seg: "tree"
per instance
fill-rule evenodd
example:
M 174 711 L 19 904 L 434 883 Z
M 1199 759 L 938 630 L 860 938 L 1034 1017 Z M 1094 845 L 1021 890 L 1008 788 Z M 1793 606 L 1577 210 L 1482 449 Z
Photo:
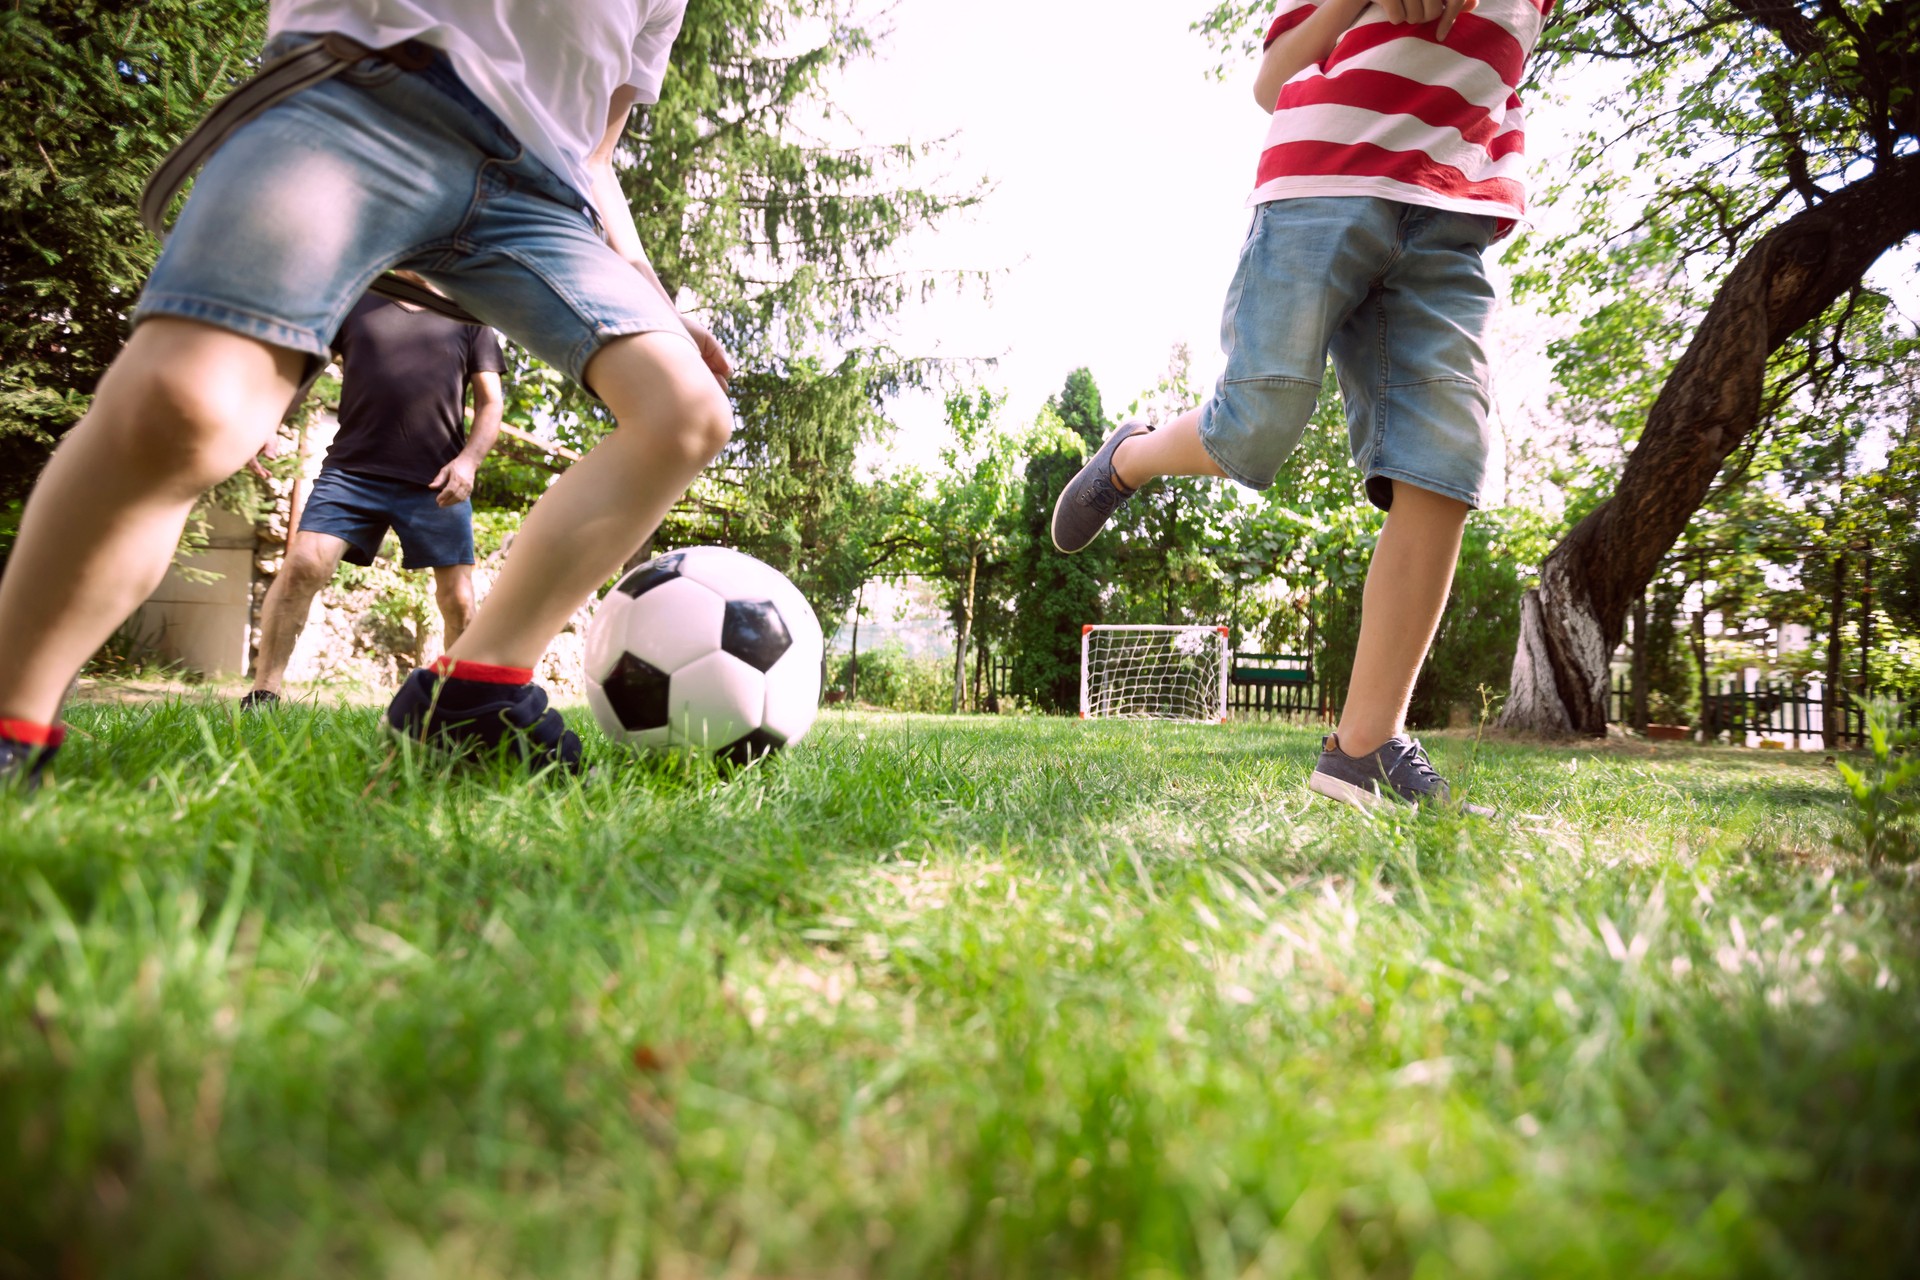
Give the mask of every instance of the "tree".
M 1011 518 L 1020 504 L 1019 443 L 999 420 L 1004 399 L 981 387 L 970 393 L 957 390 L 946 398 L 945 409 L 953 441 L 941 450 L 942 470 L 931 478 L 931 491 L 922 499 L 920 525 L 921 561 L 929 573 L 947 583 L 956 636 L 951 710 L 957 714 L 964 702 L 966 662 L 973 636 L 976 600 L 984 561 L 990 564 L 1001 559 L 1012 537 Z
M 1061 490 L 1113 429 L 1103 411 L 1100 393 L 1088 369 L 1071 372 L 1060 393 L 1049 399 L 1035 428 L 1023 480 L 1018 526 L 1021 536 L 1013 556 L 1018 603 L 1012 626 L 1015 691 L 1053 712 L 1077 708 L 1082 627 L 1103 620 L 1103 597 L 1112 578 L 1113 539 L 1103 537 L 1075 556 L 1060 555 L 1051 542 L 1051 516 Z
M 1920 1 L 1894 0 L 1858 5 L 1767 0 L 1587 0 L 1564 9 L 1543 48 L 1538 73 L 1545 77 L 1591 59 L 1632 62 L 1636 70 L 1618 100 L 1627 133 L 1661 158 L 1655 194 L 1637 223 L 1644 232 L 1673 242 L 1681 258 L 1716 282 L 1687 347 L 1664 382 L 1613 493 L 1580 521 L 1543 563 L 1540 585 L 1526 596 L 1504 725 L 1534 731 L 1604 734 L 1609 661 L 1629 610 L 1708 495 L 1723 467 L 1761 426 L 1774 362 L 1784 347 L 1832 353 L 1868 267 L 1920 227 L 1920 100 L 1912 91 L 1920 33 Z M 1606 280 L 1592 243 L 1606 239 L 1618 177 L 1594 168 L 1611 142 L 1594 136 L 1587 146 L 1587 226 L 1538 250 L 1561 259 L 1561 279 L 1593 286 Z M 1812 371 L 1831 361 L 1829 354 L 1810 357 Z
M 7 515 L 25 497 L 56 440 L 82 415 L 99 378 L 124 339 L 128 314 L 159 248 L 139 225 L 135 203 L 146 176 L 204 110 L 204 105 L 249 73 L 264 30 L 265 5 L 257 0 L 21 0 L 0 10 L 0 288 L 0 558 L 13 526 Z

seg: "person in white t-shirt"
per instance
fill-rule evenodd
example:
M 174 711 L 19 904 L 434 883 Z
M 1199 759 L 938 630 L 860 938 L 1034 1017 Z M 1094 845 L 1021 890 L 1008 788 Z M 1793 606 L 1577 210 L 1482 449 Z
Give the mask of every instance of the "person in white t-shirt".
M 268 59 L 332 32 L 384 51 L 248 120 L 210 158 L 138 303 L 131 338 L 102 380 L 88 413 L 61 442 L 29 501 L 0 589 L 0 776 L 33 781 L 59 744 L 58 708 L 77 668 L 160 582 L 194 501 L 258 452 L 368 283 L 390 268 L 411 268 L 471 313 L 577 379 L 609 408 L 617 426 L 533 506 L 491 594 L 446 658 L 409 678 L 387 713 L 393 731 L 460 752 L 505 743 L 533 764 L 577 765 L 581 749 L 530 673 L 558 629 L 647 537 L 730 435 L 729 358 L 706 329 L 678 312 L 650 265 L 611 163 L 633 106 L 657 102 L 686 0 L 272 0 Z

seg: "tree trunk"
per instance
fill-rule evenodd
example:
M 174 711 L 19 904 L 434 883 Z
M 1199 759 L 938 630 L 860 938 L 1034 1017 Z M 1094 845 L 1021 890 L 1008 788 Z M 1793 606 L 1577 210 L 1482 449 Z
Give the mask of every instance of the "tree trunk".
M 863 610 L 864 590 L 865 583 L 862 581 L 857 591 L 850 647 L 849 670 L 847 701 L 851 703 L 857 701 L 858 663 L 858 642 L 860 618 Z
M 953 690 L 953 714 L 959 714 L 963 705 L 965 686 L 965 659 L 970 638 L 974 607 L 974 595 L 979 555 L 977 551 L 970 556 L 969 569 L 955 658 Z
M 1632 618 L 1632 648 L 1630 725 L 1635 732 L 1645 735 L 1649 719 L 1649 695 L 1648 684 L 1650 664 L 1647 651 L 1648 635 L 1648 603 L 1645 590 L 1634 603 Z
M 1705 589 L 1705 555 L 1701 552 L 1697 565 L 1697 583 L 1701 591 L 1700 604 L 1690 619 L 1689 632 L 1689 647 L 1694 659 L 1699 702 L 1695 715 L 1699 741 L 1708 741 L 1708 650 L 1705 631 L 1705 621 L 1708 610 Z
M 984 644 L 974 646 L 975 659 L 974 670 L 974 711 L 979 712 L 985 709 L 983 704 L 987 687 L 987 648 Z
M 1546 558 L 1539 586 L 1525 594 L 1509 698 L 1499 721 L 1505 727 L 1533 733 L 1605 735 L 1607 666 L 1622 637 L 1627 610 L 1687 526 L 1728 457 L 1757 426 L 1769 355 L 1855 284 L 1880 255 L 1920 227 L 1920 154 L 1899 157 L 1764 235 L 1734 266 L 1652 407 L 1640 441 L 1628 458 L 1615 493 L 1584 518 Z
M 1859 656 L 1860 677 L 1859 684 L 1862 699 L 1870 698 L 1873 693 L 1871 658 L 1873 650 L 1873 556 L 1870 550 L 1862 555 L 1861 566 L 1862 573 Z
M 1845 606 L 1846 559 L 1844 553 L 1836 553 L 1832 561 L 1833 582 L 1830 600 L 1830 626 L 1823 698 L 1823 746 L 1829 750 L 1838 750 L 1844 719 L 1844 695 L 1841 687 L 1842 655 Z

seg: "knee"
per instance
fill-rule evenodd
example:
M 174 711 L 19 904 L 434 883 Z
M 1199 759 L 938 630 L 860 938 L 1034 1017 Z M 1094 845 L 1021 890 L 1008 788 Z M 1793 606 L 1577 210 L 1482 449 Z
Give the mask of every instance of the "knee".
M 463 626 L 471 620 L 476 608 L 475 597 L 471 581 L 445 582 L 436 584 L 436 602 L 446 621 Z
M 328 584 L 332 576 L 333 566 L 320 559 L 291 552 L 284 562 L 280 571 L 279 580 L 285 584 L 286 589 L 303 599 L 310 597 Z
M 287 409 L 307 356 L 193 321 L 160 316 L 139 325 L 102 380 L 89 413 L 89 431 L 107 436 L 129 465 L 138 466 L 160 483 L 197 491 L 233 474 L 257 451 Z
M 731 404 L 715 383 L 710 383 L 698 393 L 687 395 L 680 406 L 675 433 L 676 441 L 691 464 L 703 467 L 716 458 L 729 442 L 733 431 L 733 416 Z
M 181 476 L 200 488 L 219 482 L 237 471 L 258 450 L 265 437 L 261 416 L 245 397 L 185 366 L 165 366 L 136 370 L 115 399 L 117 433 L 125 453 L 155 474 Z
M 651 449 L 666 454 L 671 460 L 696 470 L 705 467 L 723 450 L 732 436 L 733 418 L 731 405 L 716 383 L 708 378 L 703 385 L 681 385 L 669 396 L 657 396 L 617 418 L 622 432 L 647 441 Z

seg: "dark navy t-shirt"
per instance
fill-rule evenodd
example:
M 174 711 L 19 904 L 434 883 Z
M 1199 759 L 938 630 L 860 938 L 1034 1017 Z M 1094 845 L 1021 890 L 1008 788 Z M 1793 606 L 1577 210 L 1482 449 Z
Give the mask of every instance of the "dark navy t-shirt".
M 504 358 L 497 338 L 489 327 L 462 324 L 425 310 L 413 311 L 387 299 L 368 294 L 352 309 L 333 345 L 344 361 L 338 432 L 326 456 L 325 467 L 427 485 L 466 445 L 465 394 L 469 377 L 480 372 L 504 372 Z

